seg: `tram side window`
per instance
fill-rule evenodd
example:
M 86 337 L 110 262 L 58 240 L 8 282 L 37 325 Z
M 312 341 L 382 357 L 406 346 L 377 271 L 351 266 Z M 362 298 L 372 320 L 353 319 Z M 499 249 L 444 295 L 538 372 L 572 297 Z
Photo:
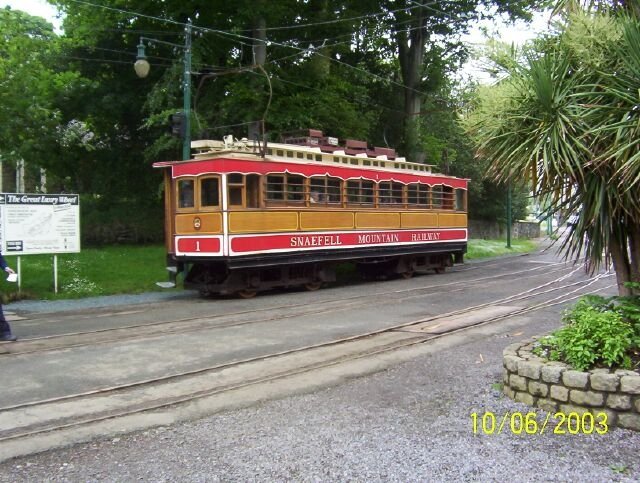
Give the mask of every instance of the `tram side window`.
M 442 197 L 443 200 L 442 205 L 442 209 L 453 210 L 454 208 L 454 201 L 455 203 L 454 194 L 454 188 L 447 186 L 443 186 Z
M 435 208 L 442 208 L 443 206 L 443 186 L 441 185 L 437 185 L 432 188 L 432 207 Z
M 304 201 L 304 178 L 301 176 L 287 175 L 286 179 L 287 195 L 287 201 L 296 204 L 300 202 Z
M 276 175 L 267 175 L 266 180 L 265 199 L 267 203 L 278 204 L 289 204 L 298 205 L 304 201 L 304 177 L 296 175 L 285 175 L 278 174 Z
M 336 178 L 326 177 L 314 177 L 310 179 L 309 194 L 309 200 L 310 204 L 341 204 L 341 180 Z
M 227 176 L 227 180 L 228 200 L 229 206 L 242 207 L 244 206 L 244 175 L 236 173 L 231 173 Z
M 219 178 L 203 178 L 200 183 L 200 203 L 202 207 L 217 207 L 220 205 L 219 194 Z
M 276 201 L 280 202 L 284 201 L 284 187 L 285 189 L 284 176 L 282 175 L 268 175 L 266 178 L 266 184 L 265 197 L 267 202 L 272 201 Z
M 179 180 L 178 185 L 178 208 L 192 208 L 195 206 L 194 199 L 194 180 L 191 179 L 187 180 Z
M 372 205 L 374 200 L 374 184 L 372 181 L 360 180 L 349 180 L 347 183 L 347 201 L 349 204 L 368 205 Z
M 399 183 L 385 182 L 379 183 L 378 192 L 378 199 L 380 205 L 395 205 L 403 203 L 403 185 Z
M 465 211 L 466 209 L 465 204 L 465 190 L 459 188 L 455 190 L 455 210 L 458 211 Z
M 429 187 L 426 185 L 417 183 L 408 185 L 407 193 L 408 197 L 408 201 L 409 205 L 415 205 L 425 207 L 429 207 Z

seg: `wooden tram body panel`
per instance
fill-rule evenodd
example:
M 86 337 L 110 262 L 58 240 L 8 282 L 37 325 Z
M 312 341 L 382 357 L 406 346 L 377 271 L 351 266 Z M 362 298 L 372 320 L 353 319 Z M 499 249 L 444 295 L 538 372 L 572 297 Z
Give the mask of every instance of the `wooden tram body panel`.
M 295 283 L 287 274 L 273 275 L 271 283 L 262 284 L 258 279 L 264 278 L 260 271 L 275 267 L 281 270 L 296 266 L 310 268 L 299 276 L 299 283 L 330 280 L 332 276 L 326 268 L 342 259 L 363 263 L 393 260 L 392 271 L 403 273 L 413 270 L 415 264 L 438 269 L 462 260 L 467 245 L 467 180 L 431 173 L 428 167 L 380 157 L 373 160 L 362 155 L 328 154 L 312 148 L 286 145 L 271 145 L 264 158 L 250 152 L 222 149 L 200 154 L 192 160 L 154 163 L 155 167 L 165 168 L 165 227 L 168 261 L 180 270 L 190 267 L 185 283 L 206 292 L 225 292 Z M 182 201 L 191 189 L 192 201 Z

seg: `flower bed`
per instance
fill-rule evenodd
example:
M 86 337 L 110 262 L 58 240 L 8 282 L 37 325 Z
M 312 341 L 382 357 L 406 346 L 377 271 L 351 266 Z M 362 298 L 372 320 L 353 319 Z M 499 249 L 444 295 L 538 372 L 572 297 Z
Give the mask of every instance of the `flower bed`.
M 534 340 L 527 340 L 509 345 L 503 352 L 504 374 L 504 394 L 513 399 L 533 407 L 538 407 L 553 414 L 559 412 L 566 414 L 574 412 L 581 414 L 588 412 L 595 414 L 603 412 L 607 414 L 608 425 L 640 431 L 640 374 L 630 370 L 595 369 L 583 372 L 575 370 L 565 363 L 545 360 L 533 354 Z

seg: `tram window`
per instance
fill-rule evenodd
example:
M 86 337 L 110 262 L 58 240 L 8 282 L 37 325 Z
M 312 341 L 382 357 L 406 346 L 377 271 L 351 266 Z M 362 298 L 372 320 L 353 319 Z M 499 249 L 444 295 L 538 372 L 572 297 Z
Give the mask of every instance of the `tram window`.
M 190 179 L 188 180 L 179 180 L 178 185 L 178 208 L 194 208 L 194 180 Z
M 403 204 L 403 188 L 402 184 L 398 183 L 387 182 L 379 183 L 378 192 L 378 201 L 380 205 Z
M 282 157 L 284 156 L 284 151 L 282 150 L 276 150 L 276 155 Z
M 244 207 L 244 175 L 237 173 L 231 173 L 227 175 L 227 182 L 228 200 L 229 206 L 236 206 Z
M 443 204 L 443 186 L 441 185 L 437 185 L 432 188 L 432 204 L 433 208 L 442 208 Z
M 287 201 L 300 202 L 304 201 L 304 178 L 301 176 L 296 176 L 288 175 L 286 180 L 287 182 Z
M 309 189 L 310 193 L 310 203 L 331 204 L 337 204 L 341 203 L 341 180 L 336 178 L 328 177 L 314 177 L 310 179 Z M 315 200 L 312 199 L 312 193 Z
M 327 201 L 327 194 L 326 177 L 315 177 L 310 179 L 309 190 L 309 200 L 310 204 L 325 204 Z
M 321 162 L 323 159 L 321 154 L 316 154 L 315 156 L 315 160 Z
M 247 208 L 259 208 L 260 206 L 259 185 L 260 187 L 260 176 L 255 174 L 246 175 L 246 204 Z
M 327 194 L 329 203 L 342 203 L 341 188 L 341 180 L 334 178 L 327 178 Z
M 455 203 L 455 209 L 458 211 L 464 211 L 465 209 L 465 190 L 461 189 L 456 189 L 455 192 L 456 196 Z
M 284 201 L 284 190 L 285 184 L 283 175 L 268 175 L 266 181 L 267 183 L 266 188 L 265 197 L 267 201 Z
M 408 203 L 411 205 L 417 205 L 425 207 L 429 205 L 429 186 L 416 183 L 408 185 L 407 191 L 408 199 Z
M 220 205 L 219 198 L 219 178 L 206 178 L 201 180 L 200 184 L 201 188 L 200 193 L 200 203 L 202 207 L 216 207 Z
M 442 204 L 442 208 L 452 210 L 454 209 L 454 190 L 452 187 L 444 186 L 443 189 L 442 200 L 443 200 Z
M 309 160 L 313 160 L 313 155 L 311 154 L 307 154 L 307 159 Z
M 351 204 L 373 204 L 374 194 L 374 184 L 372 181 L 358 180 L 349 180 L 347 183 L 347 201 Z
M 304 157 L 304 153 L 302 152 L 298 152 L 296 153 L 297 157 L 298 158 L 303 159 Z

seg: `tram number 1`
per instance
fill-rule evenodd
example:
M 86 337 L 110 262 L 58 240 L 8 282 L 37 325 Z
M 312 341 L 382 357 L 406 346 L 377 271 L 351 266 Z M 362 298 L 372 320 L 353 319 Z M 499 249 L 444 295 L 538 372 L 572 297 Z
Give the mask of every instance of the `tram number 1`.
M 196 241 L 196 252 L 200 252 L 201 250 L 200 245 L 200 241 Z

